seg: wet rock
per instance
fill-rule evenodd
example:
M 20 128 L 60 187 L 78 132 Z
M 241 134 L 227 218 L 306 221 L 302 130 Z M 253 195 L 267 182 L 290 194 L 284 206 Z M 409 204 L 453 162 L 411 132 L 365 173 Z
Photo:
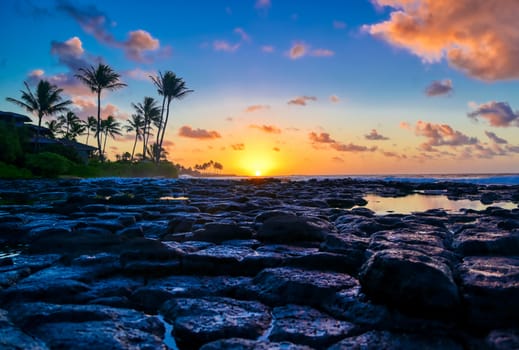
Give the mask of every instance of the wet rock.
M 488 255 L 500 255 L 504 256 L 509 255 L 519 255 L 519 230 L 508 231 L 487 225 L 479 226 L 470 226 L 456 234 L 453 241 L 453 248 L 457 250 L 460 254 L 467 256 Z
M 420 252 L 409 250 L 396 250 L 384 250 L 374 253 L 362 268 L 359 274 L 360 281 L 365 293 L 375 301 L 388 304 L 410 312 L 439 317 L 446 317 L 455 313 L 459 305 L 458 289 L 454 281 L 450 268 L 445 264 Z
M 218 245 L 184 255 L 182 259 L 182 268 L 185 273 L 200 273 L 208 275 L 254 275 L 262 267 L 255 267 L 253 263 L 245 264 L 245 258 L 256 255 L 256 253 L 252 248 L 228 245 Z
M 252 298 L 257 298 L 269 305 L 282 305 L 290 303 L 313 306 L 317 306 L 329 298 L 333 297 L 336 292 L 343 289 L 350 288 L 358 284 L 357 280 L 347 274 L 332 272 L 326 272 L 305 270 L 296 268 L 281 267 L 277 268 L 265 269 L 255 277 L 251 285 L 239 292 Z
M 191 231 L 196 220 L 186 215 L 176 215 L 171 218 L 170 219 L 168 225 L 168 233 L 178 233 L 189 232 Z
M 294 305 L 288 305 L 280 307 L 274 308 L 273 312 L 274 324 L 269 339 L 273 341 L 288 341 L 293 343 L 307 345 L 316 348 L 324 348 L 352 334 L 357 327 L 353 324 L 345 321 L 340 321 L 309 307 Z
M 261 241 L 282 242 L 315 241 L 324 241 L 324 240 L 328 234 L 334 231 L 333 226 L 328 222 L 321 219 L 309 217 L 301 217 L 293 215 L 285 215 L 281 214 L 266 219 L 260 227 L 257 233 L 256 238 Z
M 463 301 L 466 306 L 467 320 L 471 325 L 487 329 L 515 326 L 519 323 L 519 303 L 512 301 L 519 300 L 519 258 L 515 257 L 466 257 L 460 265 L 458 271 L 461 281 L 461 289 Z
M 151 317 L 137 311 L 118 308 L 112 308 L 100 305 L 62 305 L 39 303 L 14 304 L 9 310 L 9 315 L 13 322 L 23 330 L 40 338 L 52 349 L 112 349 L 167 349 L 163 343 L 164 325 L 155 317 Z
M 368 246 L 369 242 L 368 238 L 360 237 L 354 234 L 346 234 L 331 234 L 327 236 L 325 241 L 321 244 L 320 248 L 322 251 L 334 253 L 343 255 L 343 259 L 342 263 L 345 267 L 345 271 L 356 274 L 366 259 L 365 252 Z
M 180 348 L 195 348 L 209 342 L 223 338 L 230 338 L 235 337 L 251 339 L 255 339 L 262 335 L 269 326 L 271 319 L 268 308 L 256 301 L 241 301 L 227 298 L 211 297 L 204 298 L 177 298 L 166 302 L 160 310 L 165 319 L 173 325 L 175 340 Z
M 491 331 L 488 335 L 485 340 L 485 344 L 488 350 L 498 350 L 519 349 L 519 330 L 515 329 L 508 329 L 506 330 L 497 330 Z
M 193 233 L 192 239 L 195 240 L 205 241 L 215 243 L 221 243 L 224 241 L 237 239 L 242 240 L 251 239 L 253 234 L 252 230 L 245 227 L 240 226 L 236 224 L 218 223 L 210 223 L 205 225 L 203 229 L 198 230 Z
M 124 274 L 140 276 L 163 276 L 181 272 L 181 258 L 183 254 L 182 250 L 171 247 L 159 241 L 143 238 L 136 238 L 125 243 L 122 247 L 122 251 L 120 255 L 121 268 Z
M 329 348 L 329 350 L 352 349 L 414 349 L 435 350 L 439 349 L 452 350 L 462 350 L 464 347 L 448 337 L 431 334 L 416 334 L 394 333 L 383 331 L 372 331 L 356 336 L 347 338 Z
M 229 339 L 224 339 L 211 342 L 204 345 L 199 350 L 265 350 L 311 350 L 312 348 L 302 345 L 298 345 L 287 342 L 271 342 L 263 340 L 259 341 L 252 340 L 248 339 L 236 338 Z
M 0 349 L 10 349 L 17 350 L 15 349 L 34 350 L 49 350 L 45 343 L 41 340 L 35 337 L 29 335 L 25 333 L 17 327 L 11 323 L 7 316 L 7 311 L 0 309 Z

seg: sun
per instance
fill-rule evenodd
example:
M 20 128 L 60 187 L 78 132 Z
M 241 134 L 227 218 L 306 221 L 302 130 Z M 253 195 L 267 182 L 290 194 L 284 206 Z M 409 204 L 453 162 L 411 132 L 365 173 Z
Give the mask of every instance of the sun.
M 255 176 L 259 177 L 259 176 L 263 175 L 262 174 L 261 170 L 257 169 L 259 170 L 255 170 Z

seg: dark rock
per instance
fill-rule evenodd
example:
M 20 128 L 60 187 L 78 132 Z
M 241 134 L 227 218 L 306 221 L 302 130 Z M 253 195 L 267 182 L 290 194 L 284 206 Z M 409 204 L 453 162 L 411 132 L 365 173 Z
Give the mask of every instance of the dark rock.
M 273 268 L 271 269 L 266 269 L 257 275 L 253 280 L 253 284 L 240 292 L 247 296 L 258 299 L 269 305 L 282 305 L 290 303 L 313 306 L 318 306 L 324 301 L 333 297 L 336 292 L 343 289 L 350 288 L 358 284 L 357 280 L 347 274 L 331 272 L 325 272 L 305 270 L 296 268 Z
M 0 348 L 6 350 L 10 349 L 14 350 L 18 349 L 29 350 L 49 350 L 45 343 L 41 340 L 35 337 L 29 335 L 25 333 L 17 327 L 13 325 L 10 321 L 7 316 L 7 311 L 0 309 Z
M 357 327 L 351 323 L 334 319 L 329 316 L 309 307 L 294 305 L 281 306 L 273 309 L 274 326 L 268 339 L 274 341 L 288 341 L 293 343 L 307 345 L 316 348 L 323 348 L 332 344 L 352 334 Z
M 97 213 L 108 212 L 109 208 L 107 205 L 101 204 L 90 204 L 82 207 L 81 210 L 86 213 Z
M 500 197 L 497 193 L 493 192 L 486 192 L 482 194 L 480 199 L 481 203 L 486 204 L 491 204 L 494 202 L 499 200 L 500 198 Z
M 287 342 L 271 342 L 263 340 L 257 341 L 248 339 L 236 338 L 227 339 L 217 340 L 206 344 L 201 347 L 200 350 L 311 350 L 312 348 L 302 345 L 298 345 Z
M 506 330 L 497 330 L 491 331 L 488 335 L 485 340 L 486 345 L 488 350 L 500 350 L 519 349 L 519 330 L 515 329 L 508 329 Z
M 189 232 L 193 229 L 193 225 L 196 221 L 195 219 L 184 215 L 175 215 L 174 217 L 169 220 L 168 227 L 168 233 L 176 233 Z
M 242 240 L 251 239 L 253 234 L 252 230 L 245 227 L 240 226 L 236 224 L 216 223 L 209 223 L 204 226 L 204 228 L 193 232 L 193 236 L 192 239 L 195 240 L 205 241 L 215 243 L 220 243 L 227 240 L 231 240 L 238 239 Z
M 269 326 L 271 319 L 268 309 L 260 303 L 252 301 L 242 301 L 226 298 L 214 297 L 198 298 L 179 298 L 168 301 L 161 307 L 161 313 L 167 321 L 173 324 L 175 340 L 180 348 L 195 348 L 209 342 L 223 338 L 239 337 L 240 338 L 255 339 L 262 335 Z
M 435 350 L 439 349 L 446 350 L 462 350 L 463 346 L 448 337 L 431 334 L 416 334 L 394 333 L 383 331 L 372 331 L 356 336 L 347 338 L 329 348 L 329 350 L 352 349 L 412 349 Z
M 453 279 L 451 270 L 447 265 L 420 252 L 408 250 L 383 250 L 374 253 L 362 268 L 359 274 L 359 278 L 364 291 L 369 296 L 375 301 L 398 307 L 409 312 L 440 317 L 446 317 L 455 313 L 459 304 L 458 289 Z
M 328 198 L 327 197 L 326 202 L 330 207 L 338 208 L 349 209 L 355 206 L 357 204 L 356 203 L 355 199 L 339 198 Z
M 328 234 L 334 231 L 333 226 L 328 222 L 321 219 L 309 217 L 301 217 L 293 215 L 282 215 L 273 216 L 265 220 L 258 230 L 256 238 L 262 241 L 281 242 L 316 241 L 324 241 L 324 240 Z
M 254 268 L 254 264 L 248 264 L 246 265 L 244 261 L 246 257 L 256 255 L 256 252 L 250 248 L 237 246 L 225 245 L 218 245 L 184 255 L 182 259 L 182 268 L 185 273 L 200 273 L 208 275 L 252 275 L 256 274 L 261 266 Z
M 457 250 L 460 254 L 468 256 L 485 255 L 500 255 L 504 256 L 511 255 L 519 255 L 519 230 L 507 231 L 494 227 L 472 227 L 462 231 L 455 236 L 453 242 L 453 248 Z
M 151 317 L 137 311 L 118 308 L 112 308 L 100 305 L 60 305 L 40 303 L 14 304 L 9 310 L 9 315 L 14 323 L 23 330 L 40 338 L 52 349 L 122 349 L 167 349 L 163 343 L 164 325 L 155 317 Z
M 513 301 L 519 300 L 519 257 L 465 257 L 463 262 L 459 267 L 459 273 L 461 281 L 461 290 L 464 303 L 466 306 L 467 320 L 471 325 L 487 329 L 492 329 L 506 327 L 516 327 L 519 323 L 519 303 Z

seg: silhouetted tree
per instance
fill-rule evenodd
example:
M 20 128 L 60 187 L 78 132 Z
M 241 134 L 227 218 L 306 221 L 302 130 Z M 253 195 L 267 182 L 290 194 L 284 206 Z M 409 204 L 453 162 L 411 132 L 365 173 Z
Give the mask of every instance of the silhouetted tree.
M 101 123 L 101 132 L 103 133 L 104 137 L 104 142 L 102 152 L 103 155 L 105 152 L 106 144 L 108 137 L 109 136 L 113 138 L 117 135 L 122 135 L 121 130 L 121 126 L 119 122 L 112 116 L 108 116 L 107 119 L 102 120 Z
M 146 151 L 148 148 L 148 143 L 149 137 L 151 133 L 151 126 L 152 122 L 156 122 L 160 117 L 160 108 L 157 104 L 157 102 L 154 98 L 150 97 L 144 97 L 143 102 L 136 104 L 132 103 L 132 107 L 136 110 L 137 114 L 143 118 L 143 151 L 144 159 L 146 159 Z
M 132 114 L 130 119 L 127 120 L 128 125 L 125 126 L 126 133 L 127 132 L 135 132 L 135 137 L 131 155 L 131 161 L 133 161 L 136 147 L 138 141 L 143 139 L 144 120 L 140 114 Z

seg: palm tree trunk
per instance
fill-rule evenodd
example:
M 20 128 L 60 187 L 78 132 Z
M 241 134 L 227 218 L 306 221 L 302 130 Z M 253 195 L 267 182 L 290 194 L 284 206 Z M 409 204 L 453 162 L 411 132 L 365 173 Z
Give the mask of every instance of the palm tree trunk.
M 89 139 L 90 130 L 88 127 L 87 132 L 86 144 L 88 145 Z
M 98 104 L 97 113 L 98 111 L 97 118 L 97 136 L 98 146 L 99 156 L 101 161 L 104 161 L 103 151 L 101 146 L 101 131 L 100 133 L 101 127 L 101 108 L 100 104 L 101 100 L 101 90 L 99 90 L 98 93 Z
M 160 135 L 164 125 L 163 124 L 164 109 L 165 105 L 166 97 L 164 94 L 161 110 L 161 114 L 159 126 L 157 133 L 156 144 L 159 145 L 160 141 Z M 158 161 L 156 158 L 156 162 L 158 163 Z
M 106 144 L 108 136 L 108 131 L 106 131 L 104 137 L 103 152 L 103 158 L 104 156 L 105 151 L 106 147 Z
M 169 117 L 169 113 L 170 105 L 171 100 L 169 98 L 168 100 L 166 112 L 166 116 L 162 130 L 162 134 L 160 140 L 160 141 L 157 146 L 158 147 L 157 164 L 160 160 L 160 155 L 162 148 L 162 146 L 164 139 L 165 132 Z
M 137 143 L 138 139 L 138 135 L 136 131 L 136 134 L 133 147 L 132 150 L 131 157 L 131 161 L 133 162 L 135 150 Z
M 43 115 L 40 111 L 38 114 L 38 122 L 37 137 L 35 145 L 36 151 L 37 152 L 39 152 L 40 136 L 40 132 L 41 124 L 43 116 Z
M 149 130 L 147 130 L 147 122 L 146 115 L 144 119 L 143 130 L 143 153 L 142 160 L 146 160 L 146 146 L 147 148 L 146 141 L 146 132 L 150 133 L 149 132 Z

